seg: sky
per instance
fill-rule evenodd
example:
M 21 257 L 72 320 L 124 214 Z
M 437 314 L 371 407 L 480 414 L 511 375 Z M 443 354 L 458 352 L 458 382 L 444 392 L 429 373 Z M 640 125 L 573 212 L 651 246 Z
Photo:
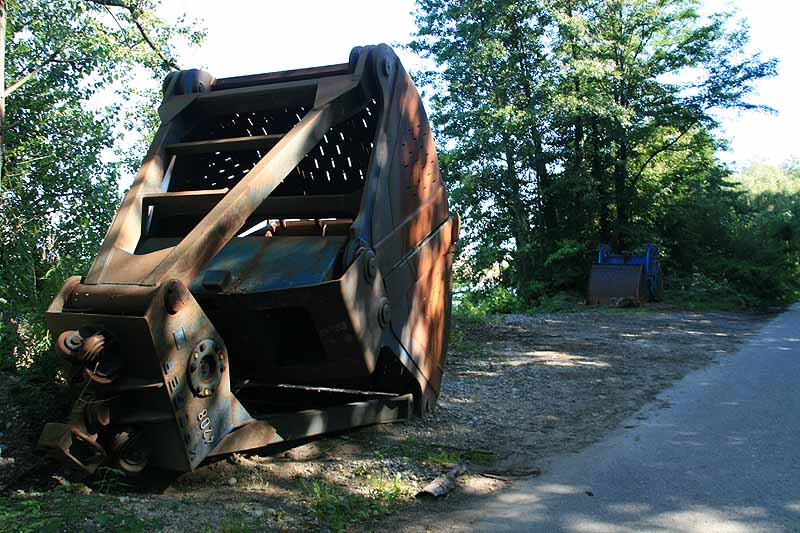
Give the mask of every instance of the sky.
M 181 53 L 182 68 L 205 68 L 217 77 L 224 77 L 347 62 L 351 47 L 382 42 L 389 44 L 406 43 L 415 31 L 414 0 L 195 0 L 188 2 L 178 0 L 164 0 L 160 15 L 171 19 L 185 13 L 207 27 L 207 39 L 200 48 Z M 775 114 L 759 112 L 721 112 L 717 115 L 722 123 L 721 134 L 730 141 L 730 150 L 717 156 L 735 169 L 754 160 L 778 164 L 791 157 L 800 157 L 797 128 L 800 118 L 800 31 L 797 27 L 800 10 L 800 0 L 705 0 L 703 9 L 709 13 L 733 7 L 749 22 L 751 35 L 749 52 L 760 52 L 764 58 L 778 58 L 780 71 L 776 77 L 760 81 L 751 100 L 774 108 Z M 410 53 L 398 50 L 398 54 L 409 71 L 420 61 Z

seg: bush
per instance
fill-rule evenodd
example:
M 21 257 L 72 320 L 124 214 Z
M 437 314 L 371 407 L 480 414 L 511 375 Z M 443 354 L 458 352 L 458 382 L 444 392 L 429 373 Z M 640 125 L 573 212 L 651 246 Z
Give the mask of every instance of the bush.
M 570 311 L 574 311 L 577 307 L 583 303 L 583 298 L 576 294 L 562 291 L 552 295 L 542 297 L 536 307 L 530 310 L 533 312 L 552 313 Z
M 453 306 L 453 314 L 457 322 L 469 325 L 476 325 L 485 322 L 486 318 L 486 312 L 481 306 L 474 304 L 471 298 L 463 298 Z
M 697 272 L 690 275 L 683 275 L 677 274 L 665 279 L 665 302 L 680 307 L 691 309 L 714 309 L 729 310 L 743 308 L 759 307 L 759 300 L 736 289 L 731 282 L 726 280 L 718 281 L 703 273 Z
M 473 302 L 487 314 L 503 314 L 524 312 L 526 307 L 523 301 L 512 289 L 501 286 L 496 286 L 486 291 L 469 293 Z
M 0 312 L 0 370 L 15 371 L 32 369 L 45 359 L 44 355 L 50 348 L 50 337 L 44 322 L 44 310 L 35 307 L 17 309 L 12 315 L 10 308 Z

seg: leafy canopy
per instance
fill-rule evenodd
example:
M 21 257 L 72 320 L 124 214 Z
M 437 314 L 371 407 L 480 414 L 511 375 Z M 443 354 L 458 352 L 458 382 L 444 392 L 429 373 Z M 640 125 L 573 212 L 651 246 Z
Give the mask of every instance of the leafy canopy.
M 119 202 L 118 177 L 139 159 L 157 121 L 154 111 L 161 78 L 177 64 L 173 58 L 177 46 L 190 46 L 201 42 L 204 33 L 184 20 L 167 22 L 154 15 L 159 2 L 151 0 L 9 0 L 7 6 L 5 82 L 6 90 L 6 112 L 3 131 L 4 150 L 0 189 L 0 337 L 0 354 L 37 352 L 47 344 L 40 315 L 65 277 L 84 272 Z M 6 357 L 0 365 L 18 364 Z
M 776 62 L 743 52 L 748 38 L 745 24 L 724 13 L 702 17 L 698 0 L 419 0 L 416 15 L 418 33 L 408 47 L 434 61 L 436 68 L 418 74 L 418 81 L 433 88 L 433 117 L 443 149 L 442 164 L 454 205 L 464 218 L 459 276 L 470 284 L 500 270 L 499 284 L 514 288 L 518 296 L 530 303 L 553 291 L 582 289 L 598 243 L 611 242 L 617 249 L 633 249 L 647 242 L 660 243 L 668 256 L 687 257 L 683 251 L 706 245 L 680 225 L 688 220 L 707 220 L 710 214 L 737 212 L 736 199 L 725 179 L 727 172 L 713 157 L 717 147 L 715 109 L 763 109 L 749 99 L 755 81 L 775 74 Z M 733 240 L 732 227 L 714 222 L 717 242 Z M 709 254 L 729 253 L 729 248 L 716 248 Z

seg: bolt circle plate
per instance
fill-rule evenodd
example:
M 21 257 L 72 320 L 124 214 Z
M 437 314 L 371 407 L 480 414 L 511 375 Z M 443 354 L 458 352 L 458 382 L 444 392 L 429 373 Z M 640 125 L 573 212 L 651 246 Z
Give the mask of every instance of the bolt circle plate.
M 193 348 L 187 364 L 187 371 L 192 392 L 195 396 L 203 398 L 213 395 L 220 385 L 226 365 L 226 355 L 222 346 L 214 340 L 204 339 Z

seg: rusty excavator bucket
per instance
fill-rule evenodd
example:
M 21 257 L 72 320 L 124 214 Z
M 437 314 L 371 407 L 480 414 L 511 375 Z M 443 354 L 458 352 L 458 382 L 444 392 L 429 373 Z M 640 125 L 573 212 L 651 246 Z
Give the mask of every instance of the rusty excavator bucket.
M 438 400 L 450 324 L 452 258 L 460 220 L 449 212 L 430 126 L 416 88 L 390 46 L 355 47 L 347 64 L 221 79 L 197 70 L 172 73 L 165 79 L 160 129 L 86 276 L 68 278 L 47 311 L 47 323 L 79 393 L 68 422 L 46 424 L 39 447 L 92 471 L 105 463 L 135 473 L 149 465 L 185 473 L 207 458 L 364 425 L 397 420 L 430 411 Z

